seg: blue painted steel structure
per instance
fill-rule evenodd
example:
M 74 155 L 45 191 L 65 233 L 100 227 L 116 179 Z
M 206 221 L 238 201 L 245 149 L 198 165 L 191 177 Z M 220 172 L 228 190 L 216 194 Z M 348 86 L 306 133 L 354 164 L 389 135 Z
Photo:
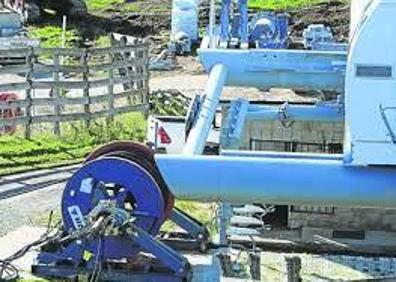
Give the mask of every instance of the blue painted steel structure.
M 219 104 L 221 95 L 226 78 L 228 73 L 228 69 L 224 65 L 220 65 L 214 66 L 209 77 L 208 84 L 201 106 L 195 121 L 192 126 L 183 153 L 187 155 L 201 154 L 204 150 L 205 144 L 211 128 L 212 122 L 215 116 L 216 110 Z
M 247 50 L 219 49 L 201 48 L 198 52 L 202 63 L 206 71 L 210 73 L 214 66 L 221 63 L 228 69 L 228 73 L 226 81 L 227 86 L 255 87 L 265 89 L 275 87 L 330 90 L 343 91 L 344 89 L 347 52 L 315 51 L 289 50 L 277 50 L 257 49 Z
M 201 201 L 224 201 L 234 203 L 263 203 L 307 205 L 330 205 L 354 207 L 369 207 L 392 208 L 396 207 L 396 189 L 394 185 L 396 178 L 395 169 L 386 167 L 361 167 L 345 166 L 342 160 L 338 160 L 315 158 L 297 158 L 293 155 L 281 157 L 258 157 L 190 156 L 176 155 L 172 156 L 156 155 L 156 162 L 165 180 L 174 194 L 177 198 Z
M 329 103 L 318 103 L 315 105 L 291 105 L 287 102 L 282 105 L 278 106 L 260 105 L 262 106 L 250 105 L 248 101 L 243 99 L 236 99 L 238 100 L 232 101 L 226 118 L 223 123 L 222 127 L 221 142 L 222 148 L 232 149 L 238 149 L 240 146 L 245 125 L 247 121 L 256 120 L 279 120 L 284 127 L 289 127 L 296 121 L 309 121 L 332 122 L 343 121 L 344 115 L 343 105 L 341 102 Z
M 289 18 L 287 14 L 276 14 L 272 12 L 262 12 L 255 15 L 252 20 L 250 24 L 250 45 L 257 48 L 268 49 L 284 49 L 288 47 L 289 40 L 288 37 L 288 20 Z

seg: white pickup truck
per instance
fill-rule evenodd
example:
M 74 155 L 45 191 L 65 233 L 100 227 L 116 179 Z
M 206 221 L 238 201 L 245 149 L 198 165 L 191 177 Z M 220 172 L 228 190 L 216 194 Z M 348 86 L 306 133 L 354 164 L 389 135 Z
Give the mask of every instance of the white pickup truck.
M 148 119 L 147 142 L 156 152 L 172 154 L 181 154 L 186 142 L 186 117 L 166 116 L 150 116 Z M 215 121 L 208 138 L 204 154 L 218 154 L 220 135 L 220 129 L 217 125 Z

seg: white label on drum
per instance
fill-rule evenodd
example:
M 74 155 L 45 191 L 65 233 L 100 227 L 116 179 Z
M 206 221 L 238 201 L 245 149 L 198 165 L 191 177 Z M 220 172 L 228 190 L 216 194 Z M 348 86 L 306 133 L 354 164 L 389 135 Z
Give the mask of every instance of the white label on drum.
M 69 207 L 68 208 L 68 212 L 73 222 L 73 224 L 76 229 L 80 229 L 86 226 L 85 222 L 84 217 L 79 207 L 77 206 L 71 206 Z
M 80 191 L 84 193 L 91 194 L 93 187 L 94 179 L 92 178 L 86 178 L 81 181 Z

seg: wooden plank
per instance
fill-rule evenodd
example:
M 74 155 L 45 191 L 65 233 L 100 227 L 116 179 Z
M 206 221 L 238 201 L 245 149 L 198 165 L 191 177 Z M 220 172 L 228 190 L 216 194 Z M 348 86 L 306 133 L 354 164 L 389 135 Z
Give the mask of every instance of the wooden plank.
M 34 69 L 34 65 L 33 58 L 34 54 L 34 50 L 31 46 L 28 56 L 26 58 L 26 63 L 29 67 L 29 70 L 26 76 L 26 79 L 29 85 L 29 86 L 26 90 L 26 101 L 27 103 L 25 109 L 25 115 L 27 123 L 25 125 L 25 138 L 30 140 L 31 136 L 31 131 L 32 111 L 33 107 L 32 104 L 33 99 L 32 94 L 32 85 Z
M 87 70 L 83 72 L 83 80 L 86 84 L 87 82 L 87 87 L 83 88 L 83 96 L 87 101 L 89 103 L 85 103 L 84 106 L 84 112 L 87 116 L 87 118 L 85 122 L 85 125 L 87 129 L 89 128 L 90 124 L 91 117 L 90 116 L 91 111 L 90 108 L 91 101 L 90 100 L 90 95 L 89 76 L 89 71 L 90 71 L 88 67 L 88 57 L 89 55 L 87 49 L 83 57 L 82 58 L 82 63 L 83 65 L 86 69 Z
M 143 43 L 140 43 L 135 45 L 117 46 L 102 48 L 100 48 L 90 49 L 90 54 L 93 55 L 108 55 L 111 53 L 118 53 L 129 52 L 133 52 L 137 49 L 141 49 L 142 50 L 146 48 L 147 48 L 147 44 Z
M 138 75 L 133 77 L 132 79 L 128 77 L 122 77 L 118 76 L 111 80 L 108 78 L 92 80 L 88 82 L 80 81 L 37 81 L 33 82 L 33 89 L 46 89 L 58 87 L 66 90 L 77 89 L 83 89 L 86 87 L 94 88 L 105 87 L 110 85 L 121 84 L 131 81 L 139 81 L 145 78 L 144 74 Z
M 55 115 L 56 117 L 54 121 L 54 134 L 59 135 L 60 135 L 60 123 L 61 109 L 59 103 L 59 101 L 61 93 L 61 88 L 59 83 L 58 83 L 60 79 L 60 74 L 58 71 L 54 71 L 56 72 L 53 72 L 54 87 L 52 88 L 52 92 L 54 99 L 55 103 L 53 103 L 54 107 Z M 60 63 L 60 58 L 58 54 L 54 52 L 54 64 L 55 68 L 58 68 Z
M 66 73 L 74 72 L 79 73 L 87 72 L 88 70 L 88 66 L 86 65 L 67 65 L 59 66 L 57 67 L 53 65 L 41 64 L 36 64 L 34 65 L 34 69 L 35 71 L 50 72 L 57 72 L 55 71 Z
M 114 99 L 119 99 L 131 97 L 135 97 L 143 95 L 148 93 L 148 88 L 145 88 L 141 89 L 132 89 L 119 93 L 118 93 L 114 95 Z
M 7 102 L 3 101 L 0 101 L 0 110 L 15 109 L 20 108 L 24 108 L 29 106 L 30 104 L 30 98 L 27 98 L 27 99 L 12 101 Z M 28 89 L 27 87 L 26 91 L 30 91 L 29 87 Z
M 114 68 L 110 68 L 108 71 L 109 84 L 108 87 L 108 118 L 108 122 L 112 122 L 114 119 L 114 96 L 113 98 L 114 92 Z M 109 53 L 109 63 L 112 64 L 114 63 L 114 53 L 112 47 L 111 50 Z
M 42 64 L 35 64 L 34 69 L 35 71 L 52 72 L 58 71 L 65 73 L 73 72 L 78 73 L 83 73 L 89 71 L 94 72 L 107 71 L 112 68 L 131 67 L 142 65 L 146 64 L 146 59 L 140 59 L 138 60 L 135 59 L 112 64 L 107 63 L 105 64 L 97 64 L 88 66 L 88 61 L 86 65 L 75 66 L 73 65 L 65 65 L 57 67 L 53 65 Z
M 110 64 L 90 65 L 89 68 L 92 72 L 107 71 L 111 68 L 117 69 L 127 67 L 133 67 L 141 65 L 143 65 L 146 63 L 146 59 L 142 60 L 133 59 L 133 60 L 124 61 L 120 62 L 114 62 L 114 64 Z
M 14 48 L 12 49 L 0 49 L 0 58 L 15 57 L 25 57 L 29 55 L 30 53 L 30 49 L 28 48 Z
M 0 84 L 0 92 L 16 91 L 25 90 L 29 88 L 30 88 L 30 84 L 27 82 L 20 82 L 18 83 L 12 83 L 4 84 Z
M 23 125 L 27 125 L 32 121 L 28 118 L 30 117 L 22 116 L 24 117 L 18 117 L 11 119 L 0 119 L 0 127 L 6 126 Z
M 7 66 L 0 68 L 0 75 L 11 74 L 15 74 L 26 73 L 30 71 L 30 66 L 26 64 L 23 65 Z
M 84 55 L 84 49 L 78 48 L 42 48 L 38 47 L 40 48 L 35 48 L 35 54 L 38 55 L 50 55 L 51 57 L 62 56 L 76 56 L 80 57 Z
M 31 124 L 47 123 L 62 122 L 68 122 L 72 121 L 85 120 L 88 118 L 94 119 L 108 117 L 108 110 L 100 110 L 102 111 L 93 112 L 88 115 L 84 113 L 77 113 L 65 114 L 61 116 L 53 115 L 41 115 L 32 117 Z M 142 111 L 147 109 L 148 105 L 141 104 L 137 105 L 131 105 L 118 108 L 113 110 L 115 114 L 120 114 L 137 111 Z M 13 119 L 0 119 L 0 126 L 13 125 L 23 125 L 28 123 L 28 119 L 25 117 L 20 117 Z
M 33 124 L 46 123 L 65 122 L 82 120 L 99 118 L 108 117 L 108 109 L 100 111 L 92 112 L 88 115 L 85 113 L 78 113 L 64 114 L 58 117 L 56 114 L 50 115 L 43 115 L 33 116 L 30 121 L 28 117 L 19 117 L 12 119 L 0 119 L 0 126 L 15 125 L 25 125 L 30 123 Z M 130 112 L 139 111 L 145 111 L 149 109 L 149 105 L 145 104 L 140 104 L 136 105 L 130 105 L 117 108 L 114 109 L 114 114 L 122 114 Z
M 52 106 L 56 104 L 56 100 L 53 98 L 35 98 L 30 101 L 28 99 L 24 99 L 13 101 L 5 102 L 0 100 L 0 110 L 10 109 L 25 108 L 29 106 Z M 109 94 L 105 94 L 103 95 L 94 96 L 86 97 L 78 97 L 72 98 L 64 97 L 60 97 L 57 104 L 60 106 L 73 105 L 85 105 L 101 103 L 107 102 L 109 99 Z M 149 93 L 147 88 L 142 89 L 132 89 L 122 92 L 113 94 L 114 99 L 119 99 L 126 98 L 132 96 L 138 96 L 143 95 Z

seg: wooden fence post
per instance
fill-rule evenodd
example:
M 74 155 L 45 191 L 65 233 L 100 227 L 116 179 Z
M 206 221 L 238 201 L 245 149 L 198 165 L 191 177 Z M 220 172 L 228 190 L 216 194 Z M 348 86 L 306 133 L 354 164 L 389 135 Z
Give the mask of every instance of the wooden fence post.
M 85 70 L 83 73 L 83 82 L 84 80 L 86 86 L 84 87 L 83 92 L 83 97 L 88 99 L 88 104 L 84 104 L 84 111 L 86 115 L 85 124 L 86 128 L 89 129 L 90 125 L 90 107 L 91 101 L 90 97 L 89 74 L 89 67 L 88 58 L 89 54 L 88 49 L 85 49 L 84 56 L 83 54 L 82 61 L 84 68 L 85 66 Z
M 54 87 L 51 89 L 52 91 L 54 102 L 54 110 L 55 114 L 54 127 L 54 134 L 59 135 L 60 135 L 60 119 L 61 111 L 59 103 L 60 95 L 60 89 L 59 85 L 60 77 L 60 62 L 59 53 L 55 53 L 54 56 L 54 65 L 55 69 L 53 73 L 53 83 Z
M 149 97 L 150 93 L 149 82 L 150 77 L 149 66 L 149 45 L 145 42 L 144 56 L 144 60 L 146 61 L 145 65 L 144 63 L 143 72 L 145 76 L 144 85 L 143 87 L 147 90 L 142 93 L 142 97 L 141 101 L 143 105 L 147 106 L 149 103 Z M 149 113 L 149 107 L 145 107 L 144 110 L 144 114 L 146 118 L 148 117 Z
M 110 67 L 108 71 L 108 77 L 109 81 L 108 90 L 108 104 L 109 108 L 108 117 L 108 121 L 106 122 L 110 123 L 114 121 L 114 75 L 115 53 L 113 48 L 111 48 L 111 50 L 109 54 Z
M 133 67 L 129 66 L 128 65 L 131 61 L 133 56 L 133 52 L 130 52 L 125 51 L 121 52 L 121 61 L 125 62 L 127 66 L 124 68 L 125 76 L 131 80 L 123 84 L 124 90 L 125 91 L 132 91 L 134 86 L 133 82 L 131 78 L 131 73 L 133 73 Z M 127 40 L 126 36 L 125 36 L 121 38 L 120 42 L 120 46 L 122 47 L 126 47 L 127 45 Z M 129 94 L 127 98 L 129 105 L 132 105 L 132 100 L 130 95 Z M 132 43 L 135 44 L 135 41 Z
M 28 88 L 26 90 L 26 100 L 28 100 L 28 104 L 25 109 L 25 113 L 27 120 L 25 126 L 25 138 L 30 140 L 31 136 L 32 114 L 32 102 L 33 98 L 32 95 L 33 87 L 32 82 L 33 84 L 34 63 L 34 48 L 30 46 L 26 59 L 26 64 L 28 65 L 29 69 L 27 73 L 26 74 L 26 80 L 29 84 Z

